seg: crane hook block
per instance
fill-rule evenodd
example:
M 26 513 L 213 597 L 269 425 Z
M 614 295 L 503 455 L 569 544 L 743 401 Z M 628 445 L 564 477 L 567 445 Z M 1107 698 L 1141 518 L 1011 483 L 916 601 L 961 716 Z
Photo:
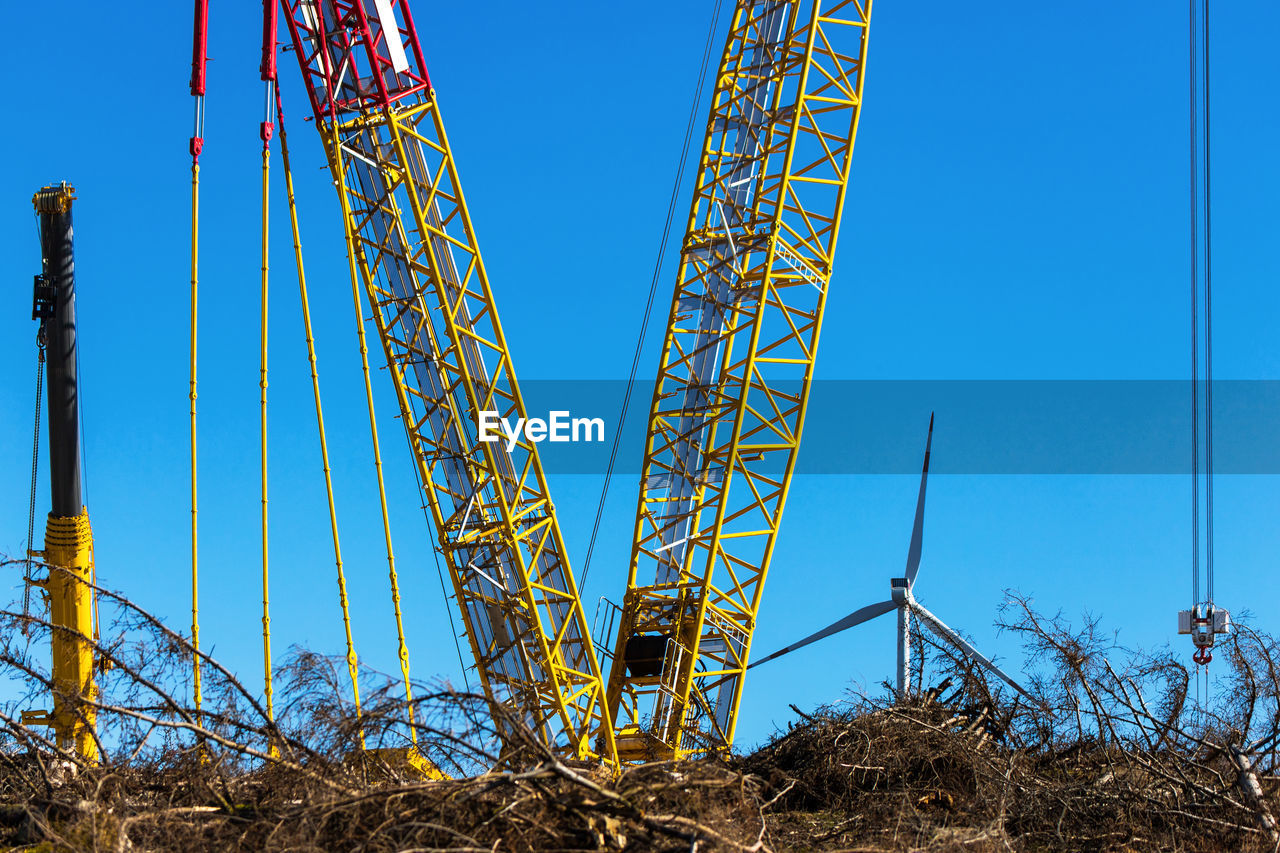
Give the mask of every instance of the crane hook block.
M 1190 634 L 1196 649 L 1193 659 L 1198 665 L 1204 665 L 1212 661 L 1212 649 L 1217 635 L 1231 633 L 1231 623 L 1229 611 L 1216 607 L 1211 603 L 1196 604 L 1192 609 L 1178 612 L 1178 626 L 1179 634 Z

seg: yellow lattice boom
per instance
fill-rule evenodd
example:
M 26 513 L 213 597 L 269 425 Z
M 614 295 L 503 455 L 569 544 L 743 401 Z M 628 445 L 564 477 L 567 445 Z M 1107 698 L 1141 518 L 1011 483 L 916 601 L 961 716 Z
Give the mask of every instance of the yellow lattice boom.
M 326 0 L 289 2 L 289 25 L 340 196 L 347 237 L 394 384 L 401 413 L 476 666 L 486 693 L 561 755 L 593 755 L 593 732 L 609 730 L 601 675 L 536 446 L 523 438 L 509 451 L 505 442 L 479 441 L 478 414 L 491 411 L 513 423 L 526 414 L 435 93 L 429 81 L 409 10 L 404 0 Z M 600 753 L 612 758 L 612 742 L 603 738 Z
M 650 414 L 627 589 L 620 615 L 607 688 L 619 758 L 630 761 L 679 757 L 731 746 L 761 595 L 797 456 L 846 192 L 861 103 L 871 2 L 739 0 L 720 64 Z

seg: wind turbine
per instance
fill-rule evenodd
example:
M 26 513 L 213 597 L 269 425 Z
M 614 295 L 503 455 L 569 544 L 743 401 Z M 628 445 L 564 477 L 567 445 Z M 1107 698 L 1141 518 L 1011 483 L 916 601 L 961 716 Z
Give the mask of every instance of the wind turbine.
M 910 690 L 910 658 L 911 624 L 913 615 L 939 637 L 953 646 L 1024 696 L 1029 695 L 1017 682 L 916 600 L 912 591 L 920 567 L 926 490 L 929 467 L 934 417 L 931 412 L 914 523 L 904 574 L 890 579 L 891 599 L 861 608 L 815 633 L 750 664 L 749 669 L 892 611 L 897 611 L 897 692 L 900 699 L 906 698 Z

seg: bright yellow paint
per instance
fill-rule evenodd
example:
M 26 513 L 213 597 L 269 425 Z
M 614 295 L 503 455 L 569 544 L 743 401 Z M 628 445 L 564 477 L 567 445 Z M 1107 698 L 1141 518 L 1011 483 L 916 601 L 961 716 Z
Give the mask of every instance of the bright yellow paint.
M 761 93 L 761 66 L 751 66 L 751 53 L 762 41 L 763 4 L 740 0 L 720 66 L 651 411 L 626 596 L 623 601 L 608 688 L 620 759 L 628 762 L 675 758 L 727 749 L 732 745 L 752 634 L 798 451 L 859 116 L 871 2 L 826 0 L 791 5 L 782 35 L 782 60 L 765 66 L 774 77 L 761 134 L 763 157 L 752 165 L 750 207 L 737 210 L 742 222 L 727 236 L 723 207 L 729 204 L 733 156 L 735 118 L 745 116 Z M 706 349 L 689 306 L 701 304 L 727 265 L 736 287 L 721 306 L 720 360 L 713 376 L 696 377 L 695 350 Z M 630 675 L 624 661 L 628 640 L 646 635 L 663 648 L 660 674 Z M 692 483 L 687 536 L 673 545 L 669 484 L 682 476 Z M 681 406 L 689 388 L 707 388 L 697 436 Z M 680 471 L 680 446 L 697 439 L 702 471 Z
M 193 702 L 198 724 L 202 705 L 201 665 L 199 635 L 198 556 L 198 517 L 197 436 L 198 274 L 199 198 L 199 162 L 193 158 L 191 173 L 190 323 L 189 330 L 189 422 L 191 517 L 191 639 L 193 651 Z
M 338 528 L 327 439 L 318 374 L 317 358 L 311 320 L 310 305 L 300 239 L 300 234 L 284 117 L 277 94 L 277 119 L 280 130 L 281 149 L 302 312 L 317 424 L 320 443 L 334 557 L 340 582 L 344 583 L 343 560 Z M 381 461 L 377 454 L 376 432 L 374 442 L 386 540 L 391 570 L 392 590 L 399 641 L 401 669 L 407 699 L 411 741 L 416 744 L 417 734 L 413 711 L 407 652 L 405 644 L 388 522 L 385 492 L 382 488 Z M 358 715 L 362 713 L 358 685 L 356 663 L 348 613 L 344 605 L 344 618 L 347 635 L 349 671 L 351 675 L 355 707 Z M 372 403 L 367 361 L 365 357 L 366 390 Z
M 261 222 L 260 332 L 260 374 L 259 378 L 261 529 L 261 548 L 262 624 L 265 708 L 268 721 L 274 720 L 274 701 L 270 627 L 269 565 L 268 532 L 268 411 L 267 400 L 268 376 L 269 240 L 269 199 L 270 149 L 265 143 L 262 152 Z M 278 748 L 273 742 L 268 749 L 274 757 Z
M 427 781 L 444 781 L 451 778 L 415 748 L 398 747 L 400 748 L 375 748 L 364 750 L 367 756 L 377 761 L 384 763 L 393 770 L 407 770 Z
M 522 418 L 525 412 L 434 92 L 423 101 L 320 126 L 342 201 L 351 261 L 378 330 L 409 439 L 485 693 L 528 722 L 538 737 L 562 755 L 613 757 L 611 735 L 597 751 L 591 741 L 595 730 L 612 731 L 606 715 L 602 678 L 536 448 L 523 442 L 509 455 L 501 448 L 474 440 L 475 420 L 482 409 Z M 439 460 L 446 451 L 427 426 L 428 410 L 439 413 L 460 432 L 471 495 L 460 495 L 445 477 Z M 460 548 L 483 549 L 510 570 L 506 595 L 493 595 L 477 569 L 458 556 Z M 352 163 L 373 163 L 384 188 L 376 198 L 366 197 Z M 445 388 L 423 388 L 411 364 L 423 358 L 434 360 Z M 371 226 L 370 209 L 395 225 L 390 238 Z M 413 292 L 397 294 L 387 278 L 397 275 Z M 499 626 L 500 634 L 488 635 L 480 621 Z
M 94 678 L 94 595 L 92 586 L 94 573 L 92 532 L 87 509 L 78 516 L 69 518 L 49 516 L 46 529 L 44 558 L 49 567 L 49 577 L 44 583 L 50 606 L 52 656 L 53 710 L 50 718 L 59 748 L 70 750 L 91 763 L 98 762 L 99 752 L 96 736 L 96 708 L 82 700 L 97 701 L 97 689 Z

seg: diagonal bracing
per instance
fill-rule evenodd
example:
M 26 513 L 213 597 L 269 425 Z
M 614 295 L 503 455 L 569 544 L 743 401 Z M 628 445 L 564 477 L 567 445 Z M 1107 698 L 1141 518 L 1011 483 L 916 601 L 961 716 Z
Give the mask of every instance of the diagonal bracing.
M 592 755 L 591 733 L 609 730 L 601 676 L 535 444 L 479 441 L 477 419 L 482 410 L 513 419 L 526 414 L 432 85 L 405 0 L 290 0 L 289 27 L 338 189 L 355 265 L 380 338 L 406 430 L 481 681 L 487 694 L 561 755 Z M 605 738 L 600 752 L 612 758 L 612 742 Z
M 871 2 L 739 0 L 720 66 L 649 419 L 629 576 L 608 681 L 608 700 L 622 760 L 664 758 L 729 747 L 732 742 L 752 633 L 799 446 L 860 111 Z

